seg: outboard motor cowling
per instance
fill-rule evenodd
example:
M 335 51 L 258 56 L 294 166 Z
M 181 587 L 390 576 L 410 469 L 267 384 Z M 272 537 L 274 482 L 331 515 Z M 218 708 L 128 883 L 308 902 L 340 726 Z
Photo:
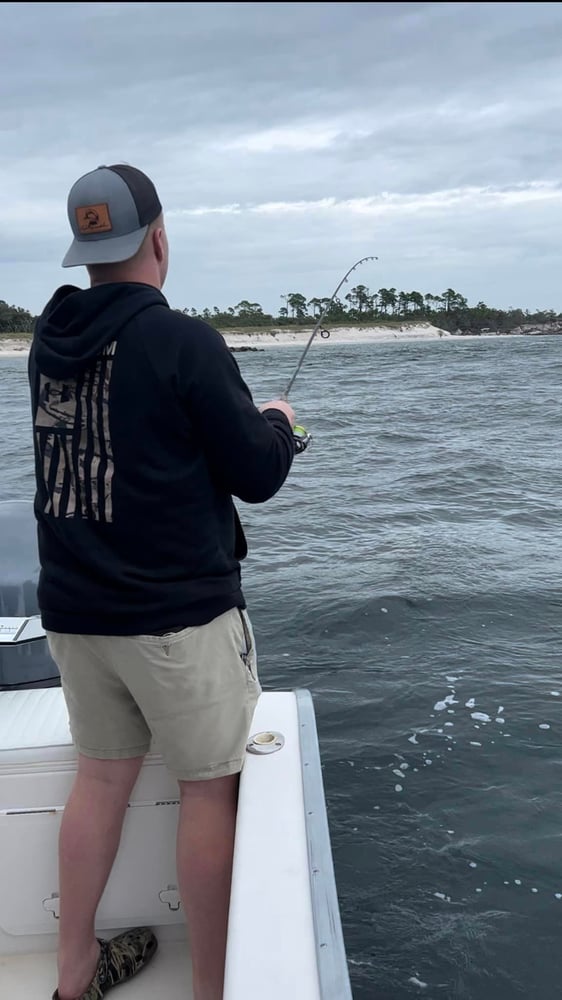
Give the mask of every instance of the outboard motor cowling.
M 0 501 L 0 690 L 60 686 L 60 678 L 57 667 L 50 655 L 44 631 L 41 626 L 37 601 L 37 587 L 39 567 L 35 518 L 31 501 Z

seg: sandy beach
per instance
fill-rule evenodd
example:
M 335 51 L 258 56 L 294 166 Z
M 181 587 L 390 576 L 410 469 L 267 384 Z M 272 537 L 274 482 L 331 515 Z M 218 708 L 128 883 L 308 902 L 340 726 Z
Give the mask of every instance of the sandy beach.
M 329 337 L 324 337 L 318 332 L 313 345 L 326 345 L 368 343 L 415 340 L 430 340 L 444 338 L 451 338 L 451 334 L 428 323 L 409 324 L 405 323 L 398 326 L 375 326 L 369 327 L 331 326 L 327 323 L 325 328 L 329 331 Z M 309 339 L 314 327 L 309 326 L 296 329 L 281 328 L 265 332 L 248 330 L 237 333 L 224 332 L 225 339 L 229 347 L 259 347 L 304 345 Z
M 328 345 L 420 340 L 454 339 L 450 333 L 428 323 L 409 324 L 405 323 L 398 326 L 388 326 L 358 327 L 340 326 L 328 327 L 330 334 L 328 338 L 317 335 L 314 342 L 314 346 Z M 260 330 L 246 330 L 238 332 L 224 332 L 224 337 L 228 346 L 234 348 L 259 348 L 303 345 L 308 341 L 314 326 L 296 328 L 280 328 L 266 331 Z M 16 336 L 0 340 L 0 356 L 5 357 L 25 356 L 29 353 L 30 343 L 29 338 Z
M 28 338 L 21 338 L 15 337 L 0 340 L 0 357 L 6 357 L 25 356 L 29 353 L 30 341 Z

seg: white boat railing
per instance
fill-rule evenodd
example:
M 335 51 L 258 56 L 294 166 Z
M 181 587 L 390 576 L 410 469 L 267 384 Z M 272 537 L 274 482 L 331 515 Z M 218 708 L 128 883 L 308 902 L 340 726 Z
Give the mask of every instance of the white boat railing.
M 313 702 L 310 692 L 305 689 L 296 689 L 295 693 L 298 714 L 304 803 L 312 906 L 321 1000 L 352 1000 L 336 885 L 321 766 L 321 762 Z

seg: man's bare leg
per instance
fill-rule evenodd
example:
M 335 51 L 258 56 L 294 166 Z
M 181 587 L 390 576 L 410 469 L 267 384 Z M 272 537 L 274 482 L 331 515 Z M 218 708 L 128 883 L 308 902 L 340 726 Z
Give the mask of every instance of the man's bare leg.
M 95 915 L 117 852 L 126 808 L 143 761 L 143 757 L 120 760 L 100 760 L 79 755 L 77 776 L 63 816 L 59 841 L 60 918 L 58 963 L 60 1000 L 72 1000 L 84 992 L 94 977 L 99 957 L 99 947 L 95 935 Z
M 227 932 L 239 779 L 237 775 L 203 781 L 179 782 L 181 798 L 177 848 L 177 867 L 180 891 L 190 934 L 193 975 L 194 1000 L 222 1000 Z

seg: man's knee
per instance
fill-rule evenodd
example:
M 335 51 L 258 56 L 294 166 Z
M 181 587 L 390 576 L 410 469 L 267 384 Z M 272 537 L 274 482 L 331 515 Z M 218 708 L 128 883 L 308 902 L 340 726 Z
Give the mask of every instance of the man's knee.
M 200 801 L 210 803 L 237 802 L 240 774 L 237 773 L 221 777 L 190 781 L 186 780 L 178 780 L 181 801 L 187 800 Z

